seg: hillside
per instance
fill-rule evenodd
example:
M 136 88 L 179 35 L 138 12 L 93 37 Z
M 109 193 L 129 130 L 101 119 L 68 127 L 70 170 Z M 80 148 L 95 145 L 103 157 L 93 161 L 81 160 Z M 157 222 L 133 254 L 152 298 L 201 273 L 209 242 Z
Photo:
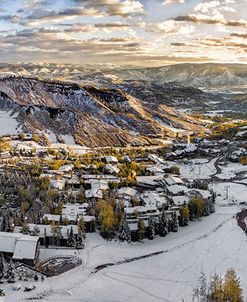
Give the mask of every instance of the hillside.
M 118 70 L 113 74 L 125 80 L 138 80 L 155 81 L 158 83 L 163 83 L 176 82 L 186 86 L 206 88 L 219 87 L 238 86 L 247 85 L 247 64 L 222 64 L 206 63 L 204 64 L 183 64 L 171 65 L 162 67 L 146 68 L 129 69 L 125 70 Z
M 155 139 L 160 138 L 165 138 L 175 135 L 183 130 L 202 131 L 203 127 L 201 122 L 186 115 L 179 113 L 168 107 L 162 104 L 154 107 L 150 106 L 138 99 L 118 89 L 110 89 L 96 88 L 92 86 L 80 86 L 76 84 L 53 82 L 30 78 L 16 77 L 9 77 L 0 80 L 0 98 L 1 110 L 7 112 L 10 116 L 14 114 L 16 120 L 19 124 L 19 130 L 26 131 L 41 131 L 50 132 L 56 136 L 63 135 L 72 136 L 75 140 L 78 143 L 92 147 L 97 146 L 123 146 L 128 144 L 135 145 L 147 145 L 155 143 Z

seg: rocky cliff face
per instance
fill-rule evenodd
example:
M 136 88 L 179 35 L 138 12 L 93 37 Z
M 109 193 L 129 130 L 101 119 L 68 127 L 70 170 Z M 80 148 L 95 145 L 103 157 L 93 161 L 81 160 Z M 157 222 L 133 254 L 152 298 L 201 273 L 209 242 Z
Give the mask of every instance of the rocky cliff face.
M 78 143 L 89 146 L 123 146 L 128 144 L 135 145 L 144 145 L 151 144 L 155 138 L 165 138 L 173 132 L 183 129 L 201 131 L 203 127 L 199 121 L 177 112 L 161 104 L 149 105 L 119 89 L 100 89 L 92 86 L 82 87 L 76 84 L 44 81 L 37 79 L 17 77 L 11 77 L 0 80 L 0 100 L 1 110 L 14 113 L 20 126 L 23 130 L 34 131 L 50 131 L 56 135 L 72 135 Z

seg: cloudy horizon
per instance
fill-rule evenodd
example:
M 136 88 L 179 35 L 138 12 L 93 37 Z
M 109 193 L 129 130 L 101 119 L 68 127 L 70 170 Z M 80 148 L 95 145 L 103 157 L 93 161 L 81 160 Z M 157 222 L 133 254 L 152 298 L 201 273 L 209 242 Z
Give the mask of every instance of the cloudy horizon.
M 64 0 L 57 1 L 47 0 L 2 0 L 0 4 L 0 40 L 1 44 L 0 55 L 0 62 L 37 62 L 77 64 L 96 64 L 104 63 L 153 66 L 189 62 L 216 62 L 247 63 L 247 18 L 245 14 L 247 7 L 247 0 L 213 0 L 209 1 L 195 0 Z

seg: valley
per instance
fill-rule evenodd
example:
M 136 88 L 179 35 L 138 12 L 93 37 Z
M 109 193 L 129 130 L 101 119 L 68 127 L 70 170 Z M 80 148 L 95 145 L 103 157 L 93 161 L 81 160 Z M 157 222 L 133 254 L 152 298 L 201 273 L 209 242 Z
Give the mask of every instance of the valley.
M 246 247 L 245 220 L 247 184 L 247 125 L 245 113 L 245 76 L 238 73 L 238 66 L 227 66 L 238 80 L 239 87 L 234 87 L 230 76 L 225 79 L 225 71 L 218 67 L 226 86 L 220 84 L 218 71 L 201 71 L 202 66 L 179 66 L 150 69 L 125 69 L 114 66 L 94 72 L 88 66 L 78 72 L 74 72 L 75 67 L 66 69 L 48 64 L 44 71 L 44 66 L 22 66 L 2 66 L 2 75 L 0 81 L 0 209 L 0 251 L 0 282 L 5 301 L 81 301 L 82 297 L 87 302 L 116 301 L 167 301 L 171 302 L 192 301 L 194 291 L 203 272 L 208 280 L 215 273 L 222 275 L 233 266 L 241 280 L 243 295 L 247 296 L 246 270 L 244 262 Z M 190 78 L 195 77 L 195 68 L 197 79 L 203 78 L 204 88 Z M 215 83 L 209 81 L 214 75 L 218 79 Z M 185 67 L 187 71 L 186 77 L 182 71 Z

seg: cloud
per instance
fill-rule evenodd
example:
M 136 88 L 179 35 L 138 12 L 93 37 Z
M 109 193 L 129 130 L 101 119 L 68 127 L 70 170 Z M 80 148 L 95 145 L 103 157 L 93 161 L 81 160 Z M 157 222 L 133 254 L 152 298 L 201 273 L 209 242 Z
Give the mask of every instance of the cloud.
M 83 23 L 67 24 L 58 24 L 63 27 L 69 27 L 65 29 L 64 28 L 64 32 L 78 33 L 83 32 L 88 32 L 95 33 L 101 31 L 101 32 L 104 31 L 108 33 L 114 31 L 126 31 L 130 29 L 131 28 L 130 24 L 121 22 L 111 22 L 113 23 L 108 22 L 110 23 L 105 23 L 87 24 Z
M 32 9 L 36 7 L 46 6 L 46 5 L 50 4 L 50 1 L 48 0 L 25 0 L 24 4 L 24 8 L 28 9 Z
M 45 23 L 51 21 L 62 21 L 72 19 L 74 19 L 81 16 L 94 16 L 98 12 L 95 10 L 91 9 L 71 8 L 66 9 L 61 11 L 57 11 L 45 9 L 41 8 L 43 9 L 35 9 L 27 18 L 23 20 L 22 25 L 26 25 L 33 26 Z
M 182 15 L 175 18 L 174 17 L 174 21 L 181 22 L 203 23 L 206 24 L 221 24 L 226 26 L 237 27 L 247 27 L 247 21 L 242 19 L 236 20 L 227 20 L 223 18 L 213 18 L 209 16 L 200 14 L 198 15 L 192 14 L 190 15 Z
M 132 15 L 142 15 L 145 13 L 143 4 L 139 1 L 135 0 L 122 0 L 124 1 L 118 0 L 74 0 L 77 4 L 82 4 L 84 8 L 88 9 L 92 9 L 96 10 L 100 14 L 111 16 L 114 16 L 129 17 Z
M 162 4 L 162 5 L 175 4 L 181 4 L 185 3 L 185 0 L 165 0 Z
M 54 53 L 65 52 L 69 53 L 71 52 L 75 54 L 79 52 L 81 56 L 86 53 L 91 53 L 91 56 L 109 53 L 131 53 L 142 50 L 142 43 L 139 43 L 140 39 L 136 37 L 114 37 L 107 39 L 95 38 L 84 40 L 72 39 L 63 35 L 63 33 L 55 29 L 39 29 L 31 30 L 18 31 L 17 33 L 8 35 L 4 37 L 0 36 L 1 45 L 10 49 L 16 49 L 16 51 L 21 51 L 25 48 L 25 51 L 38 51 L 41 53 L 48 53 L 46 52 Z M 27 46 L 27 40 L 29 41 Z
M 232 32 L 230 36 L 233 37 L 243 38 L 247 38 L 247 33 L 238 33 L 234 32 L 233 34 Z
M 166 20 L 166 21 L 155 23 L 153 23 L 147 24 L 146 29 L 147 32 L 152 32 L 162 34 L 173 34 L 178 35 L 176 34 L 186 35 L 194 31 L 195 27 L 191 25 L 184 23 L 180 24 L 174 20 Z

